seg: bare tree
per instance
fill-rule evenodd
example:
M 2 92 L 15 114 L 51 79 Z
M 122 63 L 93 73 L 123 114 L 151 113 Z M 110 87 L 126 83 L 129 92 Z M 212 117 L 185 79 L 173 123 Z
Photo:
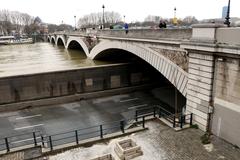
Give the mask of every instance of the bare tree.
M 144 19 L 144 22 L 150 22 L 159 23 L 159 21 L 163 18 L 159 16 L 150 15 L 148 16 Z
M 28 26 L 32 23 L 34 18 L 31 16 L 25 13 L 18 12 L 18 11 L 0 10 L 0 15 L 1 29 L 4 34 L 10 34 L 12 30 L 14 30 L 18 33 L 20 33 L 24 32 L 24 29 L 27 24 Z
M 82 28 L 95 27 L 101 25 L 103 22 L 103 13 L 99 12 L 97 13 L 93 13 L 86 15 L 82 17 L 78 20 L 78 26 Z M 115 12 L 105 12 L 104 14 L 104 18 L 105 26 L 107 27 L 112 24 L 115 24 L 121 21 L 121 15 L 119 13 Z
M 198 23 L 198 20 L 193 16 L 189 16 L 185 17 L 182 21 L 182 25 L 190 25 Z

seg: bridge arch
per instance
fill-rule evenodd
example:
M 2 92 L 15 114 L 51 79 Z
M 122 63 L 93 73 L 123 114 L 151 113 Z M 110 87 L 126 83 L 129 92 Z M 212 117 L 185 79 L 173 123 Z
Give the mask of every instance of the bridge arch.
M 169 80 L 170 83 L 174 85 L 181 94 L 185 97 L 186 97 L 187 91 L 187 87 L 188 75 L 183 69 L 179 67 L 174 63 L 162 55 L 155 51 L 147 47 L 141 46 L 143 45 L 135 44 L 134 42 L 116 41 L 103 41 L 105 42 L 101 42 L 92 49 L 90 55 L 88 56 L 92 59 L 96 59 L 106 53 L 105 51 L 113 49 L 118 49 L 126 51 L 131 53 L 139 57 L 151 65 L 161 73 L 165 78 Z
M 52 44 L 56 44 L 55 37 L 53 36 L 51 36 L 51 40 L 50 43 Z
M 65 43 L 66 45 L 65 40 L 62 36 L 57 36 L 56 43 L 58 46 L 64 46 L 65 48 Z
M 79 49 L 82 49 L 88 57 L 89 53 L 89 50 L 87 46 L 83 40 L 79 37 L 69 37 L 67 42 L 66 47 L 67 49 L 76 48 L 74 47 L 78 48 L 80 46 L 81 48 Z
M 49 42 L 51 42 L 51 37 L 49 35 L 47 38 L 47 42 L 51 43 Z

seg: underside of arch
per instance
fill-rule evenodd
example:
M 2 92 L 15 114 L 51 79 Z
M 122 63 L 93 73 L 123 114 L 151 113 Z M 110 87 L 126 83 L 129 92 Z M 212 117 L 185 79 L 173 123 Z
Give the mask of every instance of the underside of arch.
M 57 40 L 57 45 L 60 46 L 65 46 L 65 44 L 64 40 L 60 37 L 58 37 Z
M 188 74 L 175 64 L 163 56 L 148 48 L 135 44 L 128 42 L 113 41 L 111 41 L 106 42 L 102 42 L 93 48 L 90 54 L 90 58 L 94 59 L 98 59 L 102 57 L 111 52 L 111 50 L 115 50 L 117 49 L 127 51 L 124 53 L 131 53 L 139 57 L 151 65 L 156 69 L 167 79 L 175 86 L 182 95 L 186 97 L 187 87 L 186 88 L 188 79 L 187 75 Z M 113 53 L 113 56 L 116 56 L 116 54 Z
M 53 36 L 51 39 L 51 43 L 54 44 L 55 44 L 55 38 Z
M 75 49 L 82 50 L 88 57 L 89 53 L 89 50 L 87 46 L 81 38 L 77 37 L 70 37 L 67 42 L 66 47 L 68 49 Z

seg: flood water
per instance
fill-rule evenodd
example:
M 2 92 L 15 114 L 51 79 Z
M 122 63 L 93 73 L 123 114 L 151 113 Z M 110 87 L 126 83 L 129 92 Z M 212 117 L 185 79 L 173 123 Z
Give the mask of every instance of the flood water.
M 29 74 L 46 72 L 66 70 L 73 69 L 77 69 L 83 67 L 88 67 L 100 65 L 110 64 L 110 62 L 98 61 L 92 60 L 87 58 L 85 54 L 79 50 L 69 50 L 62 47 L 56 46 L 49 43 L 34 43 L 36 44 L 13 45 L 4 45 L 0 46 L 0 77 L 5 77 L 17 75 Z

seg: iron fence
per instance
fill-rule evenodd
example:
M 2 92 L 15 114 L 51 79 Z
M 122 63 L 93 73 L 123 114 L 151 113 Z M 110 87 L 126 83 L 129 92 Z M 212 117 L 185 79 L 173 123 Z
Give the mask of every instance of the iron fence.
M 191 114 L 173 113 L 170 112 L 164 108 L 158 105 L 156 105 L 150 108 L 142 108 L 138 110 L 136 110 L 135 115 L 136 119 L 134 120 L 138 121 L 139 114 L 140 115 L 147 115 L 152 113 L 155 118 L 158 114 L 158 118 L 163 118 L 169 122 L 170 123 L 171 123 L 173 128 L 174 128 L 178 127 L 183 128 L 183 125 L 188 124 L 192 125 L 193 118 L 193 114 L 191 112 Z
M 93 138 L 103 139 L 106 135 L 113 133 L 119 132 L 123 133 L 130 128 L 138 126 L 145 128 L 145 119 L 150 116 L 155 117 L 164 118 L 170 122 L 171 122 L 173 127 L 178 126 L 182 128 L 184 124 L 188 123 L 192 126 L 192 114 L 185 115 L 179 114 L 173 114 L 160 106 L 155 106 L 150 108 L 143 108 L 136 110 L 136 113 L 134 117 L 129 119 L 125 119 L 108 123 L 104 123 L 97 125 L 79 129 L 67 131 L 55 134 L 48 135 L 44 134 L 39 131 L 25 133 L 4 138 L 0 138 L 0 151 L 11 152 L 14 148 L 16 152 L 16 150 L 20 149 L 33 147 L 39 145 L 43 147 L 48 148 L 51 150 L 54 150 L 54 147 L 58 146 L 72 143 L 79 144 L 80 141 L 88 139 Z
M 40 131 L 36 131 L 34 132 L 29 132 L 21 134 L 9 136 L 9 137 L 2 138 L 0 141 L 0 151 L 5 151 L 9 152 L 14 149 L 16 148 L 20 148 L 22 149 L 27 146 L 37 146 L 41 141 L 41 133 Z

